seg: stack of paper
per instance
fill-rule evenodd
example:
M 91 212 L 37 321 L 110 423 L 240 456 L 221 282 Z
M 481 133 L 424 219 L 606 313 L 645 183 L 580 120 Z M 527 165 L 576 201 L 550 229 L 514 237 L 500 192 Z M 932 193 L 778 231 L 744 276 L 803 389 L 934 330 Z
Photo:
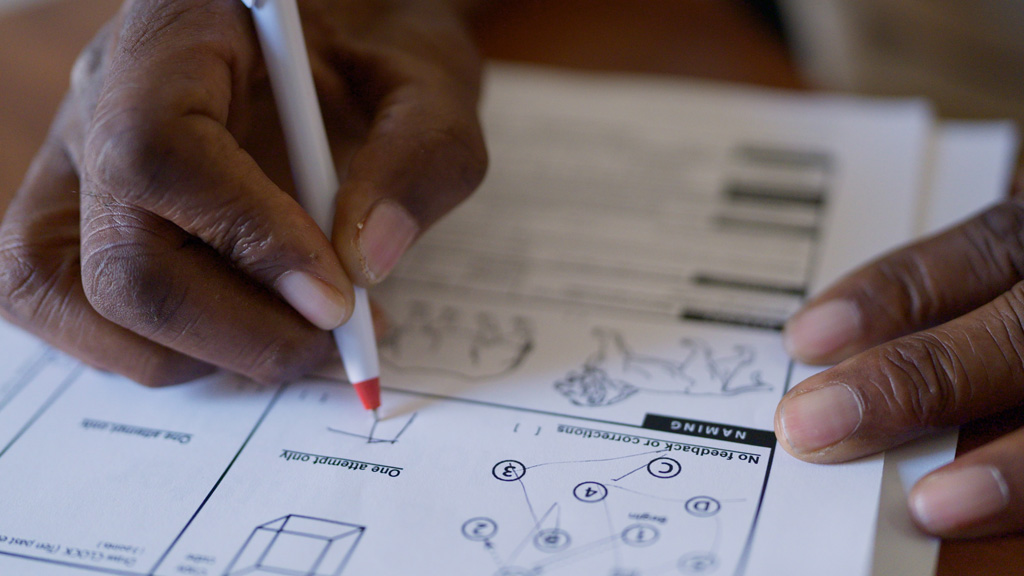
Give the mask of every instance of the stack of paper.
M 721 574 L 867 574 L 872 570 L 928 573 L 934 563 L 934 544 L 912 533 L 900 491 L 924 466 L 914 453 L 886 463 L 896 490 L 880 500 L 883 458 L 827 467 L 802 464 L 776 446 L 771 422 L 780 395 L 810 372 L 784 355 L 779 328 L 806 296 L 850 268 L 958 212 L 976 209 L 1003 192 L 1016 142 L 1005 125 L 938 127 L 926 104 L 776 93 L 635 77 L 596 77 L 500 66 L 489 72 L 484 118 L 493 167 L 481 190 L 422 239 L 377 294 L 395 320 L 382 349 L 384 420 L 375 424 L 358 406 L 351 388 L 329 373 L 269 390 L 226 374 L 170 389 L 152 390 L 86 368 L 8 327 L 1 334 L 10 361 L 0 368 L 0 573 L 365 575 L 369 574 L 588 575 Z M 880 531 L 916 540 L 918 547 L 874 548 Z M 962 181 L 978 196 L 961 204 Z

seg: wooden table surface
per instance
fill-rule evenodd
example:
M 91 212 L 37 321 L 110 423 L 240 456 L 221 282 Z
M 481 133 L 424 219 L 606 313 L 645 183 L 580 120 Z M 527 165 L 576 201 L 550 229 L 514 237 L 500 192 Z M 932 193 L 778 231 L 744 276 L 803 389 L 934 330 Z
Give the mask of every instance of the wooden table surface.
M 741 3 L 724 0 L 492 0 L 491 6 L 473 18 L 480 47 L 488 57 L 594 70 L 628 71 L 707 78 L 797 89 L 802 86 L 781 41 Z M 70 66 L 82 46 L 115 11 L 121 0 L 59 0 L 0 15 L 0 211 L 17 187 L 35 151 L 44 138 L 51 117 L 67 87 Z M 947 541 L 942 544 L 938 574 L 942 576 L 1024 574 L 1024 535 L 974 541 Z M 970 449 L 1024 423 L 1024 412 L 1015 411 L 964 427 L 959 450 Z

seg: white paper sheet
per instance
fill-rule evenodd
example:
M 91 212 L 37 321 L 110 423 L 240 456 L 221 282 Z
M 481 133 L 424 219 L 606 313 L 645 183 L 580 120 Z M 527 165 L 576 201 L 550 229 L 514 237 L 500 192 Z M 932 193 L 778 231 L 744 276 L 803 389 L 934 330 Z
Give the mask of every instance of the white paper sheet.
M 601 78 L 500 67 L 491 71 L 484 114 L 492 156 L 492 171 L 479 193 L 421 240 L 379 294 L 395 318 L 395 330 L 382 348 L 384 421 L 374 427 L 347 386 L 328 374 L 270 390 L 225 374 L 171 389 L 151 390 L 85 368 L 6 327 L 0 341 L 17 361 L 0 366 L 0 573 L 218 574 L 615 574 L 865 574 L 869 570 L 882 458 L 832 468 L 800 464 L 775 446 L 771 420 L 779 397 L 801 377 L 782 350 L 778 327 L 806 293 L 880 250 L 910 238 L 931 117 L 923 103 L 843 100 L 632 78 Z

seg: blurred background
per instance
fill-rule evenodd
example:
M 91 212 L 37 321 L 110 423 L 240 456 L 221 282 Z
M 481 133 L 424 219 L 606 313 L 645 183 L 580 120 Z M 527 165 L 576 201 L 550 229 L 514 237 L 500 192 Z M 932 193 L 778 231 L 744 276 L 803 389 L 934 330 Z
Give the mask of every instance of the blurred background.
M 41 2 L 47 0 L 0 0 L 0 11 L 1 11 L 27 4 L 35 2 Z
M 786 88 L 808 88 L 881 95 L 926 96 L 943 116 L 965 118 L 1011 118 L 1024 127 L 1024 19 L 1024 0 L 482 0 L 472 23 L 485 56 L 582 69 L 666 74 Z M 115 12 L 121 0 L 0 0 L 0 163 L 0 190 L 16 188 L 64 91 L 73 58 L 102 22 Z
M 1024 123 L 1024 4 L 1019 0 L 778 0 L 785 29 L 803 77 L 813 86 L 872 94 L 927 95 L 941 114 L 959 117 L 1013 117 L 1021 127 Z
M 797 67 L 802 82 L 809 87 L 883 95 L 924 95 L 932 99 L 941 115 L 959 117 L 1010 117 L 1024 125 L 1024 16 L 1024 3 L 1019 0 L 704 0 L 708 2 L 741 4 L 784 42 Z M 48 3 L 55 0 L 0 0 L 0 14 L 30 4 Z M 490 0 L 491 5 L 532 3 L 528 0 Z M 637 12 L 645 12 L 647 3 L 637 3 Z M 568 2 L 586 11 L 586 3 Z M 600 10 L 600 1 L 591 4 Z

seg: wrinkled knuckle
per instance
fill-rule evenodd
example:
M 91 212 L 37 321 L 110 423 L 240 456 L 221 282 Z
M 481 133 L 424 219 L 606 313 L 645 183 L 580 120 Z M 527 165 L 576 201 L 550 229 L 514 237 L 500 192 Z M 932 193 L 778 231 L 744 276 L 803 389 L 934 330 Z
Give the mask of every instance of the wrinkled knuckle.
M 49 275 L 45 272 L 53 267 L 51 259 L 28 243 L 21 239 L 4 235 L 0 240 L 0 312 L 12 320 L 27 321 L 35 316 L 42 295 L 46 293 Z
M 87 300 L 100 315 L 145 337 L 150 337 L 167 331 L 183 306 L 185 294 L 173 280 L 163 259 L 143 252 L 142 243 L 127 236 L 121 241 L 100 243 L 83 255 L 82 268 L 83 287 Z
M 137 54 L 143 46 L 157 38 L 191 10 L 199 10 L 203 4 L 208 4 L 210 0 L 157 0 L 144 3 L 138 3 L 126 14 L 124 26 L 122 33 L 122 50 L 130 54 Z
M 1003 353 L 1009 367 L 1019 374 L 1024 372 L 1024 281 L 1018 283 L 1001 297 L 992 302 L 997 314 L 997 319 L 1000 323 L 1002 333 L 992 336 Z
M 94 124 L 86 138 L 84 159 L 83 184 L 93 188 L 94 193 L 111 195 L 126 203 L 138 203 L 152 194 L 160 180 L 174 176 L 168 166 L 174 155 L 172 147 L 174 139 L 169 128 L 160 121 L 152 119 L 131 111 L 121 111 Z
M 1024 326 L 1024 280 L 1015 284 L 1005 295 L 1010 314 L 1019 322 L 1021 326 Z
M 274 264 L 286 251 L 282 249 L 280 235 L 270 228 L 268 219 L 250 210 L 238 210 L 231 207 L 224 210 L 224 215 L 216 220 L 218 224 L 205 235 L 211 245 L 232 262 L 241 267 L 249 270 L 271 268 Z
M 880 371 L 884 379 L 876 384 L 879 393 L 887 404 L 888 412 L 903 420 L 902 424 L 912 428 L 927 428 L 944 424 L 959 402 L 952 375 L 958 372 L 961 364 L 954 351 L 937 339 L 927 334 L 916 334 L 900 340 L 898 346 L 888 348 L 881 352 Z
M 996 264 L 1005 264 L 1015 272 L 1018 278 L 1024 278 L 1024 198 L 1013 198 L 988 209 L 963 229 L 967 239 L 972 245 L 980 259 Z
M 893 257 L 883 259 L 875 268 L 877 277 L 861 290 L 862 309 L 872 309 L 875 313 L 887 315 L 889 321 L 897 325 L 918 326 L 923 325 L 938 312 L 938 304 L 933 296 L 936 292 L 931 280 L 927 265 L 920 254 L 914 250 L 906 250 Z M 886 302 L 886 306 L 877 306 L 877 302 Z

